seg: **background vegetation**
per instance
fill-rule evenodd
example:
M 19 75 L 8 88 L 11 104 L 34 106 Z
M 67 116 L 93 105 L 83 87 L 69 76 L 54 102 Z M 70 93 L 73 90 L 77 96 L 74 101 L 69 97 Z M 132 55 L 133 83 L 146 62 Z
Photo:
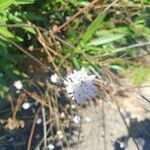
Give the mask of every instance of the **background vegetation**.
M 150 35 L 150 4 L 149 0 L 128 0 L 114 1 L 106 0 L 100 1 L 94 6 L 91 1 L 83 0 L 34 0 L 1 0 L 0 5 L 0 96 L 3 97 L 5 93 L 13 82 L 18 79 L 30 78 L 40 73 L 44 70 L 37 70 L 38 66 L 47 67 L 57 73 L 69 67 L 78 69 L 82 66 L 87 66 L 96 73 L 101 74 L 101 67 L 106 66 L 121 76 L 129 76 L 136 85 L 140 85 L 145 80 L 149 78 L 150 70 L 148 65 L 143 58 L 149 55 Z M 81 11 L 80 14 L 61 29 L 61 25 L 68 21 L 75 14 Z M 83 11 L 82 11 L 88 4 L 90 6 Z M 54 31 L 59 29 L 60 26 L 60 30 L 55 33 Z
M 97 76 L 94 82 L 96 86 L 95 101 L 101 99 L 103 107 L 93 107 L 93 113 L 91 112 L 91 118 L 97 117 L 98 132 L 101 130 L 100 126 L 104 127 L 105 132 L 105 123 L 110 124 L 114 126 L 114 123 L 105 121 L 105 115 L 111 118 L 120 125 L 121 130 L 122 124 L 115 120 L 116 115 L 110 109 L 104 113 L 105 102 L 111 101 L 119 107 L 124 108 L 125 112 L 124 117 L 128 116 L 132 120 L 131 129 L 135 127 L 135 124 L 141 124 L 134 118 L 137 122 L 133 122 L 132 109 L 138 112 L 142 113 L 142 117 L 147 116 L 141 110 L 141 106 L 144 111 L 149 112 L 143 105 L 134 103 L 134 86 L 130 88 L 129 84 L 125 85 L 126 82 L 122 82 L 122 78 L 127 79 L 124 81 L 131 81 L 135 86 L 139 86 L 150 79 L 150 0 L 0 0 L 0 99 L 4 98 L 5 100 L 0 100 L 0 134 L 0 149 L 20 149 L 24 150 L 37 149 L 48 149 L 49 146 L 54 149 L 61 149 L 75 145 L 80 143 L 81 122 L 84 122 L 79 110 L 83 108 L 76 103 L 68 98 L 63 83 L 67 73 L 75 69 L 79 69 L 84 66 L 88 71 Z M 57 75 L 58 79 L 56 82 L 51 81 L 52 74 Z M 143 131 L 140 126 L 139 133 L 147 131 L 143 127 Z M 71 137 L 77 133 L 77 140 Z M 14 86 L 19 83 L 20 89 Z M 126 106 L 122 105 L 125 102 L 130 104 Z M 121 145 L 116 138 L 114 141 Z M 96 125 L 96 123 L 92 123 L 92 127 Z M 114 130 L 119 129 L 116 125 Z M 145 107 L 149 107 L 146 102 Z M 118 115 L 123 111 L 119 111 Z M 109 109 L 106 106 L 105 110 Z M 90 128 L 95 130 L 97 136 L 95 128 Z M 21 80 L 19 82 L 14 81 Z M 146 101 L 150 101 L 145 98 Z

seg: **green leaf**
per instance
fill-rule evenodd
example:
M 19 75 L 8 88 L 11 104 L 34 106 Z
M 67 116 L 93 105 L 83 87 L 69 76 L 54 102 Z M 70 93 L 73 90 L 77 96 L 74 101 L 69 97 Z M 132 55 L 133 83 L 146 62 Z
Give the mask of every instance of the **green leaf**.
M 13 67 L 13 71 L 12 72 L 18 76 L 26 78 L 28 78 L 28 75 L 21 71 L 14 68 Z
M 33 34 L 36 34 L 36 31 L 31 27 L 23 27 L 24 30 Z
M 0 27 L 0 34 L 6 37 L 11 38 L 15 38 L 15 37 L 12 33 L 8 31 L 6 27 Z
M 12 4 L 13 4 L 14 0 L 0 0 L 0 12 L 7 8 Z
M 4 41 L 0 40 L 0 49 L 2 45 L 3 48 L 7 48 L 8 47 L 8 43 L 7 43 Z
M 74 65 L 77 69 L 80 69 L 80 66 L 76 57 L 72 57 L 72 61 Z
M 99 30 L 96 32 L 96 36 L 98 37 L 103 36 L 105 36 L 111 33 L 114 34 L 121 34 L 130 35 L 132 33 L 129 28 L 130 27 L 125 26 L 123 27 L 117 27 L 110 30 Z
M 22 4 L 20 5 L 27 4 L 33 4 L 35 0 L 15 0 L 13 3 L 17 5 L 19 5 Z
M 34 3 L 35 0 L 0 0 L 0 11 L 2 11 L 7 8 L 12 4 L 17 4 L 15 5 L 24 4 L 30 4 Z
M 9 30 L 5 27 L 0 27 L 0 34 L 5 37 L 13 39 L 17 41 L 23 41 L 23 39 L 18 36 L 13 35 L 10 31 L 7 31 Z
M 93 39 L 90 43 L 87 44 L 87 46 L 97 46 L 109 43 L 120 39 L 124 37 L 126 35 L 122 34 L 106 34 L 108 35 L 97 38 Z
M 124 70 L 123 67 L 122 67 L 118 65 L 112 65 L 114 64 L 108 66 L 108 67 L 114 70 L 119 71 L 123 71 Z
M 8 87 L 7 87 L 2 84 L 0 84 L 0 97 L 4 98 L 5 93 L 8 91 Z
M 101 24 L 102 25 L 105 15 L 106 14 L 100 14 L 100 15 L 96 17 L 96 18 L 88 27 L 86 31 L 82 37 L 80 42 L 77 47 L 78 48 L 84 47 L 89 40 L 91 40 L 91 39 L 93 35 L 96 31 L 99 27 L 100 29 Z

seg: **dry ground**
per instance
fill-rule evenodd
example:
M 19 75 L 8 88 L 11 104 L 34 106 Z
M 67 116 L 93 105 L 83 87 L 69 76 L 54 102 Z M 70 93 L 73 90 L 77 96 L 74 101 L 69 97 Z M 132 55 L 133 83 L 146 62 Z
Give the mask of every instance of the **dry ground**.
M 115 103 L 105 100 L 98 100 L 97 105 L 91 104 L 86 108 L 81 110 L 80 114 L 82 113 L 83 118 L 81 123 L 80 134 L 78 132 L 74 138 L 77 142 L 80 135 L 79 143 L 71 149 L 76 150 L 76 149 L 81 150 L 124 150 L 122 149 L 131 150 L 150 150 L 150 101 L 148 102 L 150 99 L 150 87 L 141 88 L 141 90 L 137 93 L 129 92 L 127 97 L 121 98 L 123 97 L 117 98 Z M 121 148 L 121 143 L 125 145 L 125 148 Z M 141 93 L 145 98 L 142 97 L 138 94 Z M 120 107 L 117 107 L 117 103 L 118 105 Z

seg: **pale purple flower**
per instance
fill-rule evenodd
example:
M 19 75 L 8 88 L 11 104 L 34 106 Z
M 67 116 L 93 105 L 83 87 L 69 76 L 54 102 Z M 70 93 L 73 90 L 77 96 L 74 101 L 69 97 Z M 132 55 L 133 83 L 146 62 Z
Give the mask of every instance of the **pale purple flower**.
M 92 81 L 95 77 L 95 75 L 88 75 L 86 70 L 84 69 L 86 68 L 83 68 L 79 71 L 74 70 L 74 72 L 72 74 L 68 75 L 65 81 L 64 82 L 65 86 L 66 84 L 66 89 L 70 97 L 74 98 L 72 99 L 74 100 L 78 103 L 84 103 L 86 99 L 87 99 L 93 96 L 95 91 L 95 86 L 93 85 L 93 81 Z

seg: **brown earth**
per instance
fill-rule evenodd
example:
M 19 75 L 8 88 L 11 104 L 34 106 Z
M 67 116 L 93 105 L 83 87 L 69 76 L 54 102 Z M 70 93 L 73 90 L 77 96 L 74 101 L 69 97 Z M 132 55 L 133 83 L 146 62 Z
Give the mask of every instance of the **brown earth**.
M 116 97 L 115 103 L 105 100 L 97 100 L 97 105 L 91 104 L 86 108 L 81 110 L 80 114 L 82 114 L 82 118 L 80 132 L 73 138 L 78 144 L 69 149 L 76 150 L 132 150 L 150 150 L 150 100 L 150 87 L 140 88 L 140 91 L 136 92 L 129 92 L 127 97 Z M 121 149 L 121 143 L 125 145 L 125 147 Z M 78 137 L 80 136 L 79 141 L 81 142 L 78 142 Z

